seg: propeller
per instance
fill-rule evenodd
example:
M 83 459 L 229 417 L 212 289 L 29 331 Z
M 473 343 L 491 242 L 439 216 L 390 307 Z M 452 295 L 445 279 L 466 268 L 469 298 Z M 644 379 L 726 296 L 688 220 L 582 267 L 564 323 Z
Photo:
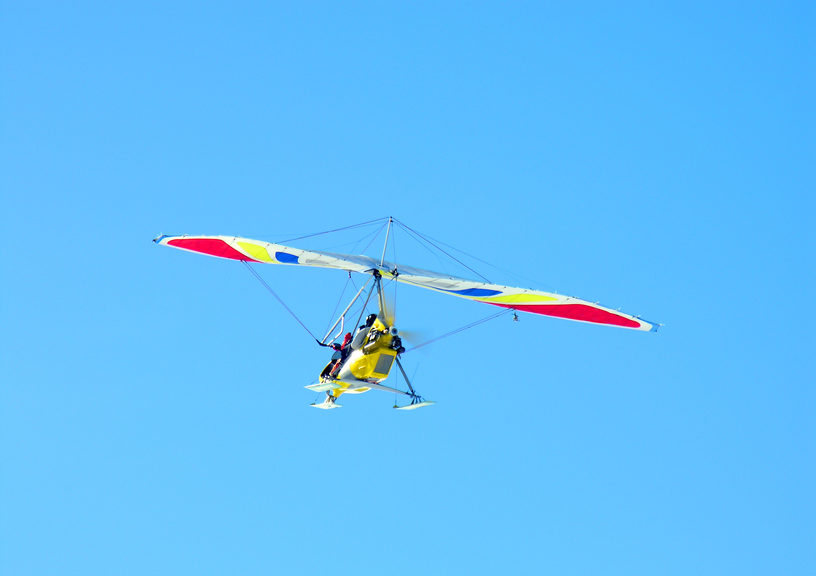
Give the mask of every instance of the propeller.
M 386 292 L 383 292 L 382 305 L 379 311 L 379 315 L 382 322 L 389 328 L 395 325 L 395 314 L 396 306 L 395 301 L 392 295 Z
M 415 330 L 405 330 L 399 329 L 399 335 L 402 340 L 411 344 L 415 345 L 424 341 L 428 339 L 427 333 L 423 331 Z

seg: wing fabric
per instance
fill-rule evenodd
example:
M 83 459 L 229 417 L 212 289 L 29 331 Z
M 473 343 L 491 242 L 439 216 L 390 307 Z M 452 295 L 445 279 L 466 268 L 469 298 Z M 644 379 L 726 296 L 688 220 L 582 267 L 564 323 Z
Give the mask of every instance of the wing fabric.
M 656 331 L 657 325 L 627 314 L 576 298 L 558 294 L 454 278 L 441 279 L 412 275 L 401 270 L 396 280 L 475 301 L 526 312 L 598 324 L 622 327 L 645 331 Z
M 277 264 L 307 266 L 363 272 L 379 266 L 377 261 L 370 257 L 335 254 L 300 249 L 246 238 L 223 236 L 166 236 L 162 235 L 153 241 L 159 244 L 212 256 L 242 261 Z
M 370 257 L 306 250 L 244 238 L 224 236 L 160 236 L 153 241 L 163 245 L 217 257 L 242 261 L 327 268 L 364 273 L 379 270 L 384 278 L 391 278 L 404 283 L 471 300 L 531 313 L 597 324 L 621 327 L 644 331 L 657 331 L 658 325 L 628 314 L 573 297 L 558 294 L 468 280 L 422 269 L 385 262 L 381 266 L 378 260 Z

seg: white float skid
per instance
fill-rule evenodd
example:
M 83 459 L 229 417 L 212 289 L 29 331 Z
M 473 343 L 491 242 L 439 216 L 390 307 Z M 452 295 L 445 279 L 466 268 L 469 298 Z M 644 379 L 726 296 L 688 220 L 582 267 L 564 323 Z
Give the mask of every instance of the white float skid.
M 420 397 L 401 390 L 375 383 L 364 381 L 333 380 L 331 381 L 320 382 L 305 386 L 305 388 L 317 392 L 328 392 L 332 390 L 343 389 L 343 394 L 353 394 L 375 389 L 399 394 L 409 396 L 412 400 L 411 404 L 404 406 L 394 406 L 394 408 L 404 410 L 410 410 L 434 404 L 434 402 L 421 400 Z M 312 403 L 311 406 L 322 409 L 332 409 L 342 406 L 331 400 L 327 397 L 322 403 Z

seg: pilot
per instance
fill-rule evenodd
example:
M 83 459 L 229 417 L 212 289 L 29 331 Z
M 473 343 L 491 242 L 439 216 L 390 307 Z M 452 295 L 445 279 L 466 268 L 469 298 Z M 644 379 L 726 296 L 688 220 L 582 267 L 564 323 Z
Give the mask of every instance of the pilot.
M 378 316 L 372 313 L 373 314 L 368 315 L 364 324 L 359 327 L 351 343 L 351 348 L 356 350 L 362 348 L 365 343 L 371 329 Z

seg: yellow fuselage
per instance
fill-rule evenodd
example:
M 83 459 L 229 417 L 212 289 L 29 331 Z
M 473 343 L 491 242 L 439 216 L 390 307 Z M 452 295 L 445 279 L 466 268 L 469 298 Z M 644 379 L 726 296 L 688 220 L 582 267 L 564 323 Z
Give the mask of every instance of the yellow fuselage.
M 344 393 L 362 393 L 371 389 L 367 387 L 357 385 L 358 381 L 377 383 L 385 380 L 388 376 L 397 353 L 392 347 L 393 338 L 384 324 L 379 319 L 375 320 L 368 333 L 358 348 L 352 350 L 334 381 L 337 386 L 333 393 L 334 397 Z

